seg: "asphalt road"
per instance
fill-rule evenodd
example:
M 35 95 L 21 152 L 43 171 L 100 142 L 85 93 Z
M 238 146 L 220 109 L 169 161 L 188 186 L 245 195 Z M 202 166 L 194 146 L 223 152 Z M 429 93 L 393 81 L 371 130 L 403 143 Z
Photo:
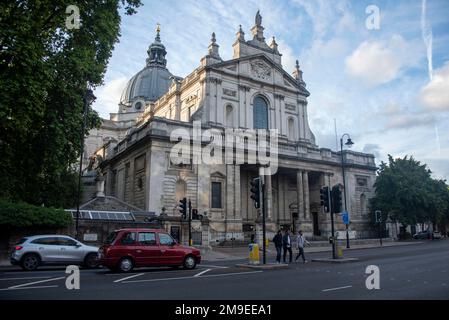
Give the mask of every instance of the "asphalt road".
M 80 290 L 68 290 L 65 285 L 67 275 L 64 268 L 42 268 L 34 272 L 25 272 L 15 268 L 0 269 L 0 300 L 21 299 L 128 299 L 200 300 L 205 299 L 211 300 L 260 299 L 264 300 L 291 299 L 449 299 L 449 239 L 440 241 L 426 241 L 412 245 L 356 250 L 349 251 L 345 257 L 358 257 L 359 261 L 340 264 L 319 262 L 299 263 L 292 263 L 287 270 L 252 270 L 235 267 L 236 261 L 204 262 L 195 270 L 148 268 L 136 269 L 130 274 L 111 273 L 105 269 L 89 270 L 80 269 Z M 380 271 L 380 289 L 367 290 L 365 283 L 367 276 L 366 267 L 370 265 L 377 265 Z M 327 252 L 310 254 L 307 259 L 330 256 Z

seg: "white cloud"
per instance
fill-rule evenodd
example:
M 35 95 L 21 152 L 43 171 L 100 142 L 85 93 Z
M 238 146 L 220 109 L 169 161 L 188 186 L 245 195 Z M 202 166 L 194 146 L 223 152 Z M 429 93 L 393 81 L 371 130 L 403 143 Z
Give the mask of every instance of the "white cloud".
M 410 64 L 412 59 L 409 53 L 409 44 L 399 35 L 393 35 L 388 42 L 376 41 L 365 41 L 345 60 L 346 68 L 346 72 L 355 78 L 362 81 L 365 85 L 372 86 L 387 83 L 397 78 L 402 68 Z
M 94 105 L 94 109 L 98 111 L 101 117 L 109 119 L 109 113 L 114 113 L 118 111 L 118 105 L 123 90 L 126 85 L 127 81 L 126 77 L 120 77 L 107 82 L 104 86 L 97 89 L 94 93 L 97 98 Z
M 433 78 L 427 85 L 422 88 L 421 93 L 421 99 L 425 106 L 431 109 L 438 110 L 449 110 L 449 60 L 442 68 L 435 70 Z

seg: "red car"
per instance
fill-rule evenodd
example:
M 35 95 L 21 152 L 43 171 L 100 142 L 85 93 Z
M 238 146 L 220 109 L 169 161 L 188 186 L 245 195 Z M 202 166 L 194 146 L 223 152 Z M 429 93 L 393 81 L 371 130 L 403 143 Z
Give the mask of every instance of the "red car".
M 122 229 L 112 232 L 107 238 L 106 243 L 99 249 L 100 259 L 100 264 L 114 271 L 129 272 L 135 267 L 166 266 L 182 266 L 187 269 L 194 269 L 201 260 L 200 250 L 193 247 L 184 246 L 177 243 L 165 230 L 155 229 Z

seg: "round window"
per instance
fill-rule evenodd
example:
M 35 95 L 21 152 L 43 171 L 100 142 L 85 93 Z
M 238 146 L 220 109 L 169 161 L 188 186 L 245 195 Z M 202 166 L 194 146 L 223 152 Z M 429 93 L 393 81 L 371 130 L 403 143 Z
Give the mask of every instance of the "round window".
M 138 101 L 140 102 L 136 102 L 134 106 L 134 107 L 136 110 L 140 110 L 142 107 L 142 102 Z

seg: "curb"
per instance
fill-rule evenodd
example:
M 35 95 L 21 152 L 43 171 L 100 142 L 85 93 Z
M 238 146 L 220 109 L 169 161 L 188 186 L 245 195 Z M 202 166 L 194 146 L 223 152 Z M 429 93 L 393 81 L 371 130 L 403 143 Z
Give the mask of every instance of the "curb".
M 251 269 L 266 270 L 284 269 L 288 269 L 290 265 L 286 264 L 267 264 L 263 265 L 263 264 L 258 265 L 242 264 L 236 264 L 236 267 L 247 268 Z
M 343 258 L 339 259 L 325 258 L 316 258 L 318 259 L 313 259 L 310 261 L 317 262 L 334 263 L 345 263 L 359 261 L 359 259 L 357 258 Z

